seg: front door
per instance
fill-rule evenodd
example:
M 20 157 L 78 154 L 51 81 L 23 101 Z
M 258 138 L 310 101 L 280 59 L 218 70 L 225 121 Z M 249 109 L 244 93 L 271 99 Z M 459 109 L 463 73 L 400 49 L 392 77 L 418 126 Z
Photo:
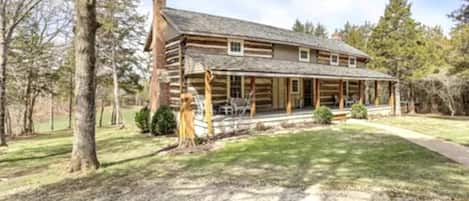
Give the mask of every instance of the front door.
M 303 94 L 304 106 L 311 106 L 312 104 L 312 98 L 313 84 L 312 80 L 306 79 L 304 79 L 303 82 Z

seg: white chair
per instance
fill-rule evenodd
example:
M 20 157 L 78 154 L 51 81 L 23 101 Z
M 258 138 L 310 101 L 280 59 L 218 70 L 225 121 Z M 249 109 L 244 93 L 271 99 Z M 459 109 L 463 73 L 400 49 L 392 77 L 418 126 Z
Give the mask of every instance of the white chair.
M 236 114 L 245 115 L 246 111 L 250 109 L 250 101 L 249 99 L 235 98 L 231 98 L 230 100 L 230 104 L 233 108 L 233 113 Z

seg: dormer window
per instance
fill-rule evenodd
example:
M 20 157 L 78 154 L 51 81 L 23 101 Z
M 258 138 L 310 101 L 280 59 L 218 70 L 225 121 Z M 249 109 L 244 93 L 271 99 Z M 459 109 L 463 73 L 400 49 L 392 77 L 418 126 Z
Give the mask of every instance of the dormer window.
M 354 68 L 356 67 L 357 60 L 356 62 L 356 57 L 349 57 L 348 61 L 349 59 L 348 66 Z
M 338 66 L 339 64 L 339 54 L 331 54 L 330 61 L 330 65 L 333 65 Z
M 237 56 L 243 56 L 244 54 L 244 42 L 241 40 L 237 40 L 229 39 L 228 42 L 228 55 Z
M 299 48 L 299 61 L 304 62 L 310 62 L 310 50 L 307 48 Z

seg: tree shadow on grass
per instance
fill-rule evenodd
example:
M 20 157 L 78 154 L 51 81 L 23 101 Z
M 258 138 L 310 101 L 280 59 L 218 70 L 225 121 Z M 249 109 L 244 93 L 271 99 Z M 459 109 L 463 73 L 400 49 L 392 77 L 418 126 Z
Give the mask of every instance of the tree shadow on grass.
M 355 185 L 368 190 L 374 186 L 393 190 L 393 193 L 400 193 L 425 199 L 425 193 L 453 196 L 460 199 L 467 198 L 469 192 L 468 175 L 469 169 L 460 168 L 435 153 L 426 150 L 394 136 L 358 129 L 341 128 L 341 130 L 327 130 L 282 136 L 259 136 L 241 143 L 231 143 L 221 150 L 205 154 L 164 158 L 151 154 L 108 163 L 104 165 L 105 169 L 95 174 L 75 179 L 70 178 L 57 183 L 46 185 L 32 191 L 10 196 L 4 200 L 118 200 L 232 200 L 242 195 L 245 200 L 263 199 L 268 200 L 280 200 L 285 199 L 300 200 L 306 196 L 305 189 L 318 183 L 332 189 L 351 188 Z

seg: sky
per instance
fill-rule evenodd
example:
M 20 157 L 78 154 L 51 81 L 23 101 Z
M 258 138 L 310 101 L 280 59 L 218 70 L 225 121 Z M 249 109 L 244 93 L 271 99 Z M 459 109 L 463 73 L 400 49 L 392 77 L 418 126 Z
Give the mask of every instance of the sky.
M 174 8 L 200 12 L 236 18 L 270 25 L 283 28 L 290 29 L 297 18 L 303 21 L 308 20 L 314 23 L 319 22 L 327 27 L 329 33 L 341 28 L 347 21 L 353 24 L 362 24 L 366 21 L 377 23 L 380 17 L 384 14 L 384 10 L 388 0 L 233 0 L 229 1 L 225 0 L 167 0 L 167 6 Z M 446 16 L 462 4 L 462 0 L 409 0 L 412 4 L 412 14 L 414 19 L 421 23 L 432 26 L 438 25 L 442 27 L 447 35 L 455 23 Z M 151 4 L 152 0 L 142 0 L 141 12 L 151 14 Z

